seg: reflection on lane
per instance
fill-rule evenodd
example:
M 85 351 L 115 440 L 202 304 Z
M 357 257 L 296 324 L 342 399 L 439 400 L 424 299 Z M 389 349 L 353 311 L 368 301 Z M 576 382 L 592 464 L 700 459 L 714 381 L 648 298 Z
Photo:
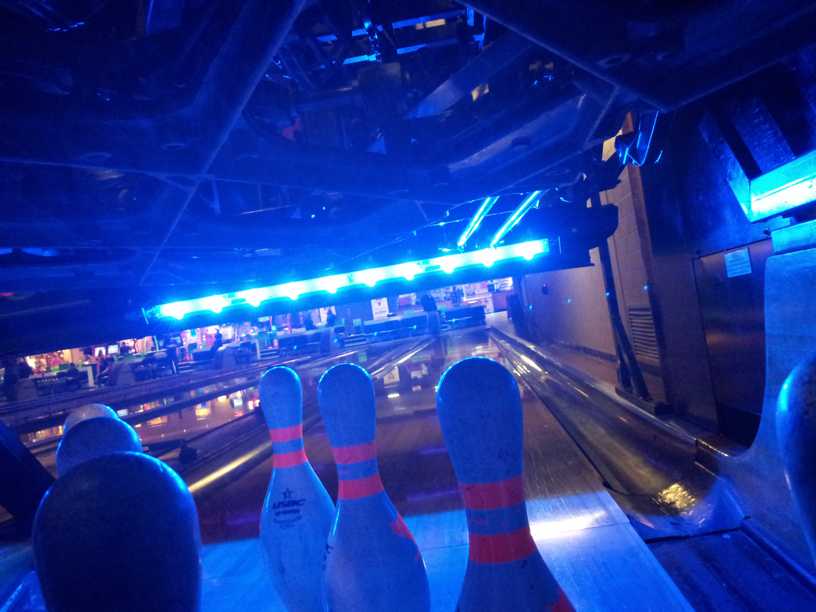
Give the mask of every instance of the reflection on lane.
M 491 343 L 485 330 L 472 330 L 467 332 L 443 335 L 423 350 L 407 355 L 389 369 L 381 372 L 372 372 L 377 398 L 377 419 L 435 411 L 435 390 L 439 380 L 446 367 L 460 359 L 472 356 L 486 356 L 502 361 L 496 347 Z
M 149 401 L 130 406 L 116 406 L 118 415 L 137 428 L 142 427 L 141 435 L 145 444 L 156 440 L 179 429 L 197 430 L 218 425 L 226 419 L 233 418 L 235 410 L 248 409 L 249 402 L 258 398 L 248 397 L 247 392 L 258 377 L 250 375 L 237 375 L 231 378 L 214 383 L 161 396 Z M 23 442 L 36 449 L 45 443 L 54 442 L 63 434 L 63 426 L 45 428 L 22 436 Z M 161 413 L 171 411 L 184 415 L 184 422 L 178 427 L 172 427 L 173 421 L 160 414 L 152 419 L 149 413 Z M 171 426 L 155 434 L 147 434 L 162 425 Z M 149 436 L 150 440 L 146 439 L 145 435 Z
M 245 419 L 235 419 L 224 425 L 189 441 L 196 449 L 187 462 L 181 454 L 160 456 L 180 472 L 194 493 L 200 493 L 217 482 L 220 486 L 237 478 L 272 455 L 272 450 L 261 414 L 258 410 L 259 418 Z M 404 357 L 416 354 L 428 343 L 427 339 L 417 344 L 415 339 L 407 343 L 400 341 L 389 345 L 387 350 L 380 346 L 363 348 L 338 355 L 329 360 L 322 360 L 297 369 L 303 385 L 304 413 L 303 423 L 305 432 L 318 422 L 316 399 L 317 384 L 320 376 L 326 368 L 338 362 L 353 362 L 376 371 L 388 364 L 404 361 Z
M 405 430 L 404 442 L 409 445 L 419 440 L 423 449 L 432 448 L 424 457 L 434 463 L 430 471 L 435 474 L 441 472 L 435 466 L 440 461 L 443 475 L 447 459 L 439 433 L 428 439 L 423 427 L 434 410 L 434 389 L 440 375 L 450 360 L 472 354 L 472 346 L 488 344 L 484 332 L 479 333 L 477 341 L 468 341 L 461 347 L 462 337 L 473 339 L 476 332 L 457 332 L 434 340 L 427 338 L 415 348 L 405 345 L 377 359 L 357 354 L 356 359 L 371 373 L 375 384 L 378 418 Z M 202 533 L 205 542 L 257 536 L 258 518 L 272 469 L 271 446 L 265 430 L 257 431 L 254 441 L 249 436 L 240 444 L 233 441 L 230 451 L 200 470 L 194 469 L 182 475 L 196 494 Z M 323 370 L 318 368 L 309 381 L 302 371 L 304 387 L 304 424 L 306 452 L 330 493 L 336 492 L 336 471 L 316 403 L 315 384 Z M 377 443 L 381 450 L 381 467 L 390 472 L 392 459 L 396 459 L 400 471 L 404 469 L 404 452 L 417 452 L 388 442 L 383 445 L 382 429 L 378 428 Z M 405 417 L 417 412 L 419 430 Z M 214 431 L 208 438 L 219 437 Z M 413 484 L 424 483 L 420 477 Z
M 132 406 L 117 409 L 117 413 L 136 429 L 147 452 L 168 459 L 175 457 L 175 450 L 200 436 L 239 420 L 258 410 L 260 402 L 257 384 L 258 374 L 237 376 L 193 389 L 189 389 Z M 363 365 L 369 360 L 393 348 L 393 344 L 383 344 L 357 351 L 346 351 L 341 353 L 290 365 L 296 367 L 304 382 L 305 394 L 312 393 L 318 377 L 327 366 L 337 361 L 355 361 Z M 63 426 L 59 425 L 23 435 L 22 439 L 47 469 L 55 470 L 54 451 L 63 431 Z M 167 455 L 172 450 L 174 455 Z

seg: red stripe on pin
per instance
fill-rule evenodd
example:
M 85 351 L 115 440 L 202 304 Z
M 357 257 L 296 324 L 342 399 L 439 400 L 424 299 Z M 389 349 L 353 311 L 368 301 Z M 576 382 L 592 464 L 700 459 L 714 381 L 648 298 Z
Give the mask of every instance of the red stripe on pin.
M 391 531 L 400 536 L 413 541 L 413 537 L 406 523 L 401 515 L 397 514 L 396 518 L 394 520 L 391 524 Z
M 358 499 L 374 495 L 384 490 L 380 475 L 377 473 L 367 477 L 354 479 L 340 479 L 339 484 L 338 499 L 343 500 L 349 500 Z
M 376 445 L 372 442 L 369 443 L 351 446 L 339 447 L 335 447 L 332 449 L 336 464 L 350 464 L 370 460 L 377 457 Z
M 515 531 L 493 534 L 485 534 L 469 533 L 469 557 L 472 562 L 485 564 L 500 564 L 513 562 L 527 558 L 536 551 L 536 547 L 529 531 L 529 526 Z
M 460 486 L 464 501 L 465 508 L 473 510 L 490 510 L 511 507 L 524 502 L 524 487 L 521 475 L 501 481 L 479 484 L 466 484 Z
M 274 443 L 286 442 L 302 438 L 303 434 L 302 427 L 302 423 L 288 427 L 280 428 L 273 428 L 269 430 L 270 439 Z
M 307 462 L 307 457 L 304 449 L 298 449 L 300 450 L 284 453 L 275 453 L 273 456 L 273 468 L 285 468 L 292 467 L 303 464 Z
M 552 612 L 574 612 L 574 608 L 569 601 L 566 596 L 564 592 L 559 590 L 559 596 L 558 600 L 554 603 L 552 608 Z

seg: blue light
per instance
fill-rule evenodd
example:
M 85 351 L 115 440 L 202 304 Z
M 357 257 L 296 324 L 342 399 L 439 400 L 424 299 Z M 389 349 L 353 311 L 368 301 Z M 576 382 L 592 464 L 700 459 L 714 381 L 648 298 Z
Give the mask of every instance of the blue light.
M 305 283 L 301 281 L 293 282 L 287 283 L 278 287 L 278 294 L 282 297 L 286 297 L 293 301 L 297 300 L 304 291 Z
M 774 253 L 778 254 L 795 250 L 811 247 L 816 245 L 816 220 L 813 220 L 777 229 L 771 233 L 772 242 Z
M 332 294 L 336 294 L 338 290 L 351 284 L 348 275 L 335 275 L 323 277 L 317 280 L 317 283 L 320 289 Z
M 409 263 L 399 264 L 395 267 L 395 272 L 404 279 L 410 281 L 414 280 L 415 277 L 423 272 L 423 268 L 416 262 L 407 262 Z
M 457 246 L 461 249 L 463 249 L 470 238 L 477 230 L 484 219 L 498 200 L 498 196 L 490 196 L 485 199 L 457 241 Z
M 453 274 L 462 264 L 465 261 L 463 255 L 465 254 L 453 254 L 451 255 L 447 255 L 431 260 L 431 265 L 439 269 L 447 274 Z
M 749 188 L 749 201 L 741 203 L 745 213 L 750 221 L 762 220 L 816 200 L 816 151 L 811 152 L 766 173 L 750 181 Z
M 251 306 L 257 308 L 264 302 L 276 300 L 296 301 L 305 295 L 320 293 L 335 294 L 342 289 L 355 286 L 373 287 L 382 282 L 401 280 L 413 281 L 417 276 L 442 273 L 451 274 L 460 269 L 480 266 L 489 268 L 498 262 L 521 259 L 529 261 L 540 255 L 549 254 L 549 243 L 545 238 L 516 244 L 459 253 L 446 254 L 435 258 L 369 268 L 345 274 L 337 274 L 289 282 L 277 285 L 247 289 L 236 292 L 206 296 L 195 299 L 172 302 L 155 306 L 145 311 L 149 319 L 165 318 L 181 320 L 189 314 L 206 312 L 221 313 L 224 309 L 234 306 Z
M 203 310 L 209 310 L 215 313 L 220 313 L 225 308 L 231 305 L 231 303 L 224 295 L 214 295 L 206 297 L 200 299 L 200 308 Z
M 179 301 L 181 302 L 174 302 L 161 305 L 158 312 L 160 317 L 170 318 L 174 318 L 178 320 L 181 320 L 192 311 L 190 302 Z
M 492 267 L 496 260 L 496 256 L 495 249 L 490 248 L 484 249 L 479 252 L 479 260 L 484 266 L 488 268 Z
M 373 288 L 377 283 L 385 278 L 384 270 L 380 268 L 371 268 L 365 270 L 359 271 L 352 274 L 352 279 L 354 284 L 362 284 Z
M 430 48 L 436 48 L 453 45 L 459 42 L 459 40 L 455 38 L 447 38 L 443 39 L 430 42 L 397 48 L 397 55 L 404 55 L 414 53 L 423 49 Z
M 514 229 L 527 213 L 532 208 L 537 204 L 543 191 L 534 191 L 526 197 L 506 220 L 493 237 L 490 242 L 490 247 L 494 247 L 500 243 L 508 233 Z
M 255 307 L 259 307 L 263 302 L 274 297 L 274 293 L 268 288 L 262 287 L 247 290 L 236 293 L 236 297 L 245 299 L 244 300 L 249 304 Z
M 530 262 L 536 255 L 546 252 L 547 242 L 542 243 L 539 241 L 528 241 L 530 242 L 520 243 L 513 246 L 513 252 L 517 255 Z
M 368 62 L 374 62 L 378 61 L 378 54 L 366 54 L 364 55 L 354 56 L 344 59 L 343 64 L 348 65 L 359 63 Z

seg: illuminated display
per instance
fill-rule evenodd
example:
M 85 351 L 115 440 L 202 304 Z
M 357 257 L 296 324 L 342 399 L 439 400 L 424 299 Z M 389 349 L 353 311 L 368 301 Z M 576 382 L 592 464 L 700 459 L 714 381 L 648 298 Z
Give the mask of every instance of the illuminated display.
M 446 255 L 434 258 L 365 269 L 345 274 L 337 274 L 233 292 L 162 304 L 146 310 L 146 315 L 152 319 L 172 319 L 181 320 L 189 314 L 206 312 L 221 313 L 224 309 L 235 306 L 251 306 L 257 308 L 263 303 L 273 300 L 296 300 L 303 296 L 318 293 L 336 294 L 341 289 L 355 287 L 374 287 L 379 283 L 397 280 L 411 281 L 420 276 L 438 273 L 451 274 L 458 270 L 477 266 L 490 267 L 497 263 L 519 259 L 530 261 L 540 255 L 549 254 L 549 243 L 545 238 L 516 244 Z
M 757 221 L 792 209 L 816 200 L 816 151 L 813 151 L 750 181 L 750 197 L 748 202 L 741 202 L 745 213 L 750 221 Z

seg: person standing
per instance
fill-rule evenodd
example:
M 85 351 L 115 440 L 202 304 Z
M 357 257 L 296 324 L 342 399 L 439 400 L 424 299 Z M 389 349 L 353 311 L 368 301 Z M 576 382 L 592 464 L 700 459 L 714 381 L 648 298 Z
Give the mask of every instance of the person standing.
M 17 363 L 17 373 L 19 379 L 27 379 L 33 374 L 33 370 L 30 366 L 25 359 L 20 359 Z
M 217 329 L 215 333 L 214 340 L 211 350 L 213 354 L 223 345 L 223 337 L 220 329 Z
M 179 358 L 178 353 L 178 343 L 175 338 L 169 338 L 165 340 L 165 348 L 168 360 L 173 374 L 178 373 L 178 362 Z
M 12 402 L 17 400 L 17 383 L 19 379 L 17 368 L 17 360 L 12 356 L 7 355 L 2 358 L 2 364 L 4 369 L 4 373 L 2 386 L 3 392 L 7 400 Z

